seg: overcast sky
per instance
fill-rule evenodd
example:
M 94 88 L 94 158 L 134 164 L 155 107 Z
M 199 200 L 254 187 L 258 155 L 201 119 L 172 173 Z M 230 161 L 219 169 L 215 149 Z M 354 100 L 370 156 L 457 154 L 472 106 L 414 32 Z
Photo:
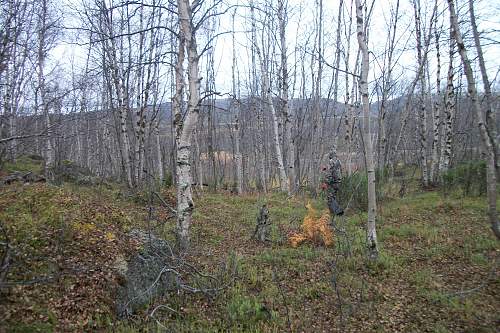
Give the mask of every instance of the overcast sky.
M 302 44 L 306 38 L 310 37 L 314 30 L 317 0 L 289 0 L 289 21 L 287 29 L 287 38 L 290 70 L 294 69 L 294 50 L 297 43 Z M 401 80 L 409 80 L 413 77 L 416 63 L 413 11 L 410 0 L 400 0 L 400 22 L 398 26 L 398 48 L 402 51 L 395 73 Z M 387 36 L 387 25 L 390 18 L 390 9 L 397 0 L 375 0 L 369 30 L 369 48 L 371 52 L 370 81 L 380 74 L 380 66 Z M 215 44 L 216 90 L 223 92 L 231 92 L 232 37 L 230 33 L 218 37 Z M 249 27 L 249 8 L 238 7 L 235 24 L 236 36 L 236 50 L 240 80 L 244 80 L 248 77 L 249 63 L 249 34 L 245 32 Z M 323 0 L 324 11 L 323 18 L 325 61 L 333 63 L 335 49 L 336 17 L 340 0 Z M 69 71 L 70 63 L 74 61 L 77 67 L 81 66 L 86 53 L 85 49 L 68 43 L 73 40 L 73 33 L 63 36 L 60 44 L 52 51 L 52 61 L 60 64 Z M 493 31 L 500 31 L 500 0 L 476 0 L 476 10 L 480 30 Z M 485 53 L 490 79 L 494 79 L 500 67 L 500 46 L 491 44 L 485 46 Z M 220 31 L 232 31 L 232 10 L 219 18 Z M 439 8 L 441 12 L 445 11 L 438 24 L 448 28 L 448 16 L 446 0 L 439 0 Z M 441 48 L 443 68 L 447 67 L 447 41 L 448 35 L 446 31 L 441 38 L 443 42 Z M 61 7 L 64 13 L 70 7 L 77 8 L 80 0 L 65 0 Z M 353 66 L 357 43 L 354 34 L 351 43 L 351 66 Z M 74 26 L 78 24 L 69 14 L 65 14 L 65 26 Z M 428 6 L 424 12 L 430 13 L 434 0 L 421 0 L 423 7 Z M 325 87 L 329 86 L 332 70 L 325 66 Z M 458 6 L 463 14 L 468 10 L 466 0 L 458 0 Z M 225 5 L 238 4 L 248 6 L 248 1 L 234 1 L 225 1 Z M 435 52 L 432 46 L 429 58 L 434 69 Z M 491 39 L 500 40 L 499 32 L 487 34 Z M 346 8 L 344 13 L 348 13 L 351 0 L 344 0 Z M 203 45 L 206 36 L 198 36 L 199 45 Z M 427 25 L 429 18 L 423 18 Z M 445 75 L 442 69 L 443 81 Z M 468 25 L 464 25 L 464 32 Z

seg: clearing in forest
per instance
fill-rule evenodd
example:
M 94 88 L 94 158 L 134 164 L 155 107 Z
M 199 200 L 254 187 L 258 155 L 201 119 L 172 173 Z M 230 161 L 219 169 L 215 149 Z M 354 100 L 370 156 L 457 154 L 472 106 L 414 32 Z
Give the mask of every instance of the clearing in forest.
M 337 222 L 333 246 L 326 247 L 307 241 L 296 247 L 289 245 L 288 236 L 300 229 L 307 212 L 306 201 L 320 213 L 324 207 L 323 201 L 302 197 L 291 199 L 275 194 L 267 196 L 202 193 L 197 196 L 192 233 L 193 248 L 187 260 L 204 272 L 216 274 L 230 261 L 236 262 L 237 272 L 233 283 L 211 300 L 201 294 L 175 293 L 156 301 L 127 321 L 116 321 L 113 309 L 113 286 L 117 284 L 113 268 L 114 257 L 128 254 L 134 247 L 123 236 L 128 229 L 146 227 L 147 214 L 145 196 L 127 197 L 116 187 L 80 187 L 72 185 L 57 187 L 41 184 L 27 186 L 13 185 L 3 188 L 0 197 L 0 218 L 5 223 L 17 260 L 11 278 L 35 283 L 14 285 L 1 299 L 1 329 L 12 332 L 73 330 L 79 331 L 97 330 L 127 332 L 165 327 L 174 332 L 247 331 L 271 332 L 282 331 L 304 332 L 415 331 L 444 332 L 472 331 L 493 332 L 499 319 L 496 311 L 500 306 L 500 287 L 495 262 L 500 249 L 487 225 L 484 199 L 442 195 L 437 192 L 413 193 L 400 200 L 383 203 L 380 208 L 379 231 L 382 248 L 379 261 L 375 264 L 366 262 L 364 248 L 364 214 L 351 213 Z M 271 223 L 270 242 L 260 243 L 251 239 L 258 207 L 267 201 Z M 172 220 L 165 225 L 153 224 L 155 231 L 171 240 Z M 154 319 L 148 315 L 151 308 L 162 303 L 173 310 L 157 311 Z M 157 213 L 164 218 L 169 213 L 158 208 Z M 351 236 L 342 237 L 342 229 Z

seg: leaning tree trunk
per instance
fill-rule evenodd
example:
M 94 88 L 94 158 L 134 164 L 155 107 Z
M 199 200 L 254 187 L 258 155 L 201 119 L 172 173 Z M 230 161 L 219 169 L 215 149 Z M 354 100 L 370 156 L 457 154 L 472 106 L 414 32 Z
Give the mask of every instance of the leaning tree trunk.
M 368 257 L 373 260 L 376 260 L 378 256 L 378 250 L 376 228 L 376 217 L 377 209 L 376 205 L 375 176 L 373 152 L 371 133 L 368 87 L 367 81 L 369 68 L 369 58 L 367 44 L 365 37 L 363 18 L 363 6 L 360 0 L 356 0 L 357 36 L 358 44 L 362 54 L 361 73 L 359 84 L 359 88 L 361 93 L 363 112 L 363 133 L 365 158 L 368 181 L 368 210 L 367 233 Z
M 495 148 L 492 144 L 492 140 L 486 124 L 485 116 L 481 110 L 476 87 L 476 84 L 471 64 L 459 28 L 454 1 L 448 0 L 450 15 L 450 23 L 453 29 L 453 36 L 457 44 L 458 50 L 461 57 L 468 85 L 468 91 L 472 104 L 472 108 L 477 117 L 478 126 L 483 144 L 486 166 L 487 167 L 486 176 L 490 224 L 493 231 L 497 238 L 500 239 L 500 224 L 496 205 L 497 191 L 497 185 L 495 159 Z
M 498 158 L 500 147 L 497 135 L 497 128 L 496 115 L 492 105 L 493 101 L 492 100 L 491 84 L 489 80 L 481 44 L 474 11 L 474 4 L 473 0 L 469 0 L 469 10 L 471 21 L 471 25 L 474 38 L 474 42 L 477 54 L 486 102 L 486 122 L 489 133 L 489 137 L 494 148 L 494 150 L 497 172 L 500 172 L 499 158 Z

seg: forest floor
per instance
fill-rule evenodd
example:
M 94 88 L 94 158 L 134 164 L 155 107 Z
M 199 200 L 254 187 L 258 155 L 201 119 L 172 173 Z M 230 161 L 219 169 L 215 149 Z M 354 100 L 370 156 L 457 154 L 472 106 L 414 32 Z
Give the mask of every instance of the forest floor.
M 379 206 L 378 231 L 381 255 L 376 263 L 366 262 L 364 246 L 364 225 L 367 214 L 351 211 L 336 224 L 346 229 L 348 238 L 336 229 L 334 245 L 329 248 L 308 242 L 296 248 L 290 246 L 288 236 L 299 229 L 306 214 L 305 204 L 309 201 L 320 211 L 324 208 L 323 200 L 304 197 L 288 198 L 280 194 L 235 196 L 229 193 L 198 192 L 192 228 L 191 248 L 187 260 L 204 272 L 216 275 L 230 282 L 226 288 L 213 298 L 185 292 L 169 294 L 125 322 L 114 318 L 113 295 L 117 283 L 113 268 L 115 257 L 132 253 L 135 247 L 125 235 L 130 229 L 152 227 L 159 234 L 171 240 L 174 220 L 170 219 L 164 224 L 148 220 L 148 198 L 146 194 L 129 195 L 115 184 L 89 187 L 67 184 L 56 186 L 41 183 L 29 185 L 15 184 L 0 188 L 0 220 L 5 227 L 13 258 L 7 287 L 0 294 L 0 332 L 102 331 L 127 332 L 147 331 L 198 332 L 400 332 L 496 332 L 500 324 L 500 283 L 498 269 L 499 245 L 487 224 L 486 201 L 481 197 L 463 197 L 457 194 L 444 195 L 436 191 L 412 191 L 403 198 L 383 201 Z M 270 243 L 263 244 L 251 239 L 258 210 L 262 203 L 267 203 L 272 223 Z M 169 212 L 157 206 L 155 213 L 159 221 L 164 221 Z M 222 274 L 231 262 L 236 265 L 236 275 Z M 171 310 L 165 307 L 150 316 L 151 309 L 158 304 L 167 305 Z M 172 189 L 164 189 L 162 195 L 172 201 Z

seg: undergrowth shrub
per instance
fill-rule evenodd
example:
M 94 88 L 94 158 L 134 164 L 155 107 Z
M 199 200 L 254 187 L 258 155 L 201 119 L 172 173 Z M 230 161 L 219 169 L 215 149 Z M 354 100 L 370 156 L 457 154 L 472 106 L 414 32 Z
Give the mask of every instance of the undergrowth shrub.
M 344 208 L 349 204 L 349 209 L 360 211 L 366 211 L 368 206 L 368 199 L 367 195 L 368 187 L 367 175 L 363 170 L 343 177 L 342 182 L 339 187 L 338 198 L 339 204 Z M 388 169 L 376 170 L 376 193 L 378 201 L 385 199 L 385 186 L 387 182 Z
M 227 304 L 226 309 L 229 319 L 233 325 L 249 330 L 255 327 L 259 321 L 271 319 L 271 313 L 267 310 L 265 306 L 254 297 L 250 297 L 239 294 L 234 294 Z
M 172 174 L 168 172 L 164 175 L 163 184 L 164 187 L 168 187 L 167 188 L 172 186 L 174 182 L 173 181 Z
M 447 194 L 454 190 L 460 190 L 464 196 L 481 196 L 486 194 L 486 165 L 484 161 L 472 161 L 457 165 L 456 167 L 450 169 L 442 175 L 442 190 Z
M 333 243 L 333 233 L 329 226 L 331 218 L 330 215 L 326 209 L 322 212 L 320 216 L 312 206 L 310 202 L 306 205 L 308 212 L 304 219 L 301 232 L 295 233 L 289 236 L 289 241 L 293 248 L 306 241 L 310 241 L 316 244 L 322 244 L 325 246 L 331 246 Z

